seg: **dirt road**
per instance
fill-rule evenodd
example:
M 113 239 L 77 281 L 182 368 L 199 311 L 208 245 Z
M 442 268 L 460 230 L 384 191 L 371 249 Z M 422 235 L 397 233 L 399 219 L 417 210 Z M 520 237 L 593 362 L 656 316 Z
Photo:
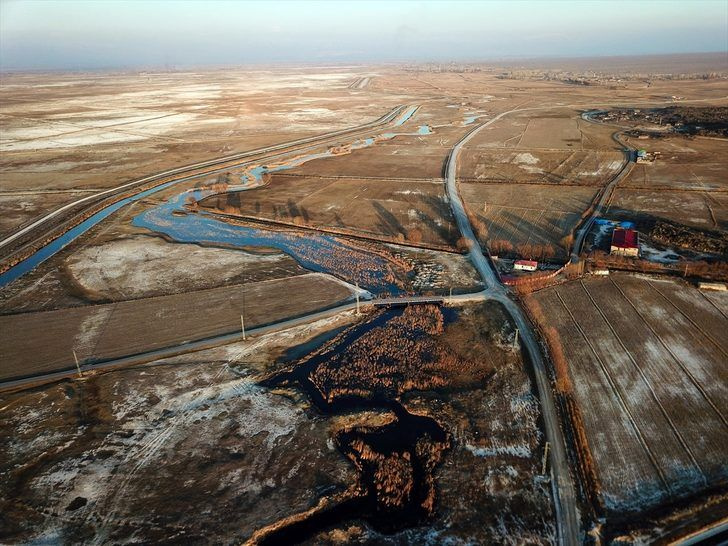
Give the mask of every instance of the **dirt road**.
M 564 439 L 558 414 L 556 410 L 549 378 L 535 334 L 519 307 L 509 296 L 504 286 L 499 282 L 496 272 L 484 255 L 465 212 L 462 200 L 458 191 L 456 177 L 458 156 L 463 146 L 477 133 L 505 116 L 521 110 L 515 109 L 500 114 L 487 122 L 480 125 L 468 133 L 453 147 L 447 161 L 447 191 L 452 209 L 462 236 L 466 238 L 470 245 L 470 257 L 487 288 L 485 292 L 488 298 L 498 301 L 507 309 L 518 328 L 522 344 L 533 366 L 544 420 L 546 436 L 551 446 L 552 485 L 557 521 L 559 544 L 572 545 L 580 544 L 581 530 L 576 504 L 575 488 L 571 477 Z
M 615 133 L 612 137 L 615 141 L 622 146 L 626 156 L 625 162 L 621 168 L 603 190 L 595 207 L 591 215 L 576 232 L 576 236 L 573 244 L 571 256 L 571 262 L 574 263 L 578 262 L 580 253 L 586 236 L 589 232 L 595 220 L 602 212 L 604 206 L 609 200 L 617 183 L 630 173 L 634 164 L 632 160 L 632 151 L 627 144 L 620 139 L 621 131 Z M 591 119 L 589 115 L 586 113 L 581 116 L 583 120 L 593 123 L 598 123 Z

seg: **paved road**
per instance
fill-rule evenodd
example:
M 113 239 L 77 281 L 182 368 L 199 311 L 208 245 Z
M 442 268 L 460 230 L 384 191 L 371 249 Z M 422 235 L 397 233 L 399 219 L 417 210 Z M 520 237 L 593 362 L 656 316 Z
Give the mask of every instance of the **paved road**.
M 305 144 L 313 143 L 353 132 L 372 128 L 392 122 L 405 111 L 408 105 L 401 105 L 394 108 L 388 113 L 375 121 L 341 130 L 287 142 L 244 152 L 168 170 L 123 184 L 73 201 L 58 208 L 0 240 L 0 248 L 4 247 L 17 239 L 34 231 L 39 231 L 38 237 L 42 236 L 42 229 L 49 221 L 74 208 L 85 203 L 94 202 L 100 198 L 106 196 L 110 197 L 140 185 L 178 175 L 187 175 L 191 172 L 208 167 L 239 160 L 288 148 Z
M 497 275 L 490 262 L 484 255 L 467 217 L 456 183 L 457 159 L 462 147 L 481 130 L 509 114 L 527 109 L 514 109 L 502 113 L 485 123 L 478 126 L 468 133 L 453 147 L 447 161 L 447 191 L 452 209 L 462 236 L 470 243 L 470 257 L 486 286 L 485 297 L 501 302 L 511 316 L 519 330 L 522 345 L 526 350 L 533 367 L 539 394 L 544 421 L 546 437 L 551 446 L 552 486 L 556 515 L 559 543 L 566 545 L 576 545 L 581 543 L 581 533 L 576 502 L 575 488 L 570 472 L 564 439 L 551 388 L 550 380 L 543 361 L 539 344 L 533 331 L 518 305 L 509 296 L 504 286 L 500 283 Z

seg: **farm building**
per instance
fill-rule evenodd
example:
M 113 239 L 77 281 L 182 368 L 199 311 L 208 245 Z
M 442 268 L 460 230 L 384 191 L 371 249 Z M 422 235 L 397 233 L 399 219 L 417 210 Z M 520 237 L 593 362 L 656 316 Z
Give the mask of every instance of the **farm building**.
M 632 229 L 614 228 L 612 236 L 612 240 L 610 248 L 610 254 L 637 257 L 639 254 L 639 245 L 638 232 Z
M 516 260 L 514 263 L 514 270 L 532 271 L 536 271 L 538 265 L 538 261 L 524 260 Z
M 636 162 L 643 164 L 651 164 L 657 159 L 661 152 L 648 152 L 643 149 L 639 149 L 636 154 Z

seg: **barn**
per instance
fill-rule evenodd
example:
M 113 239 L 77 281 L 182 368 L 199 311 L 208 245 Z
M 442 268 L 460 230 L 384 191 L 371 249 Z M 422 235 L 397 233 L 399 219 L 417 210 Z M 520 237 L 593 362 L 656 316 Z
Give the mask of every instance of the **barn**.
M 639 243 L 638 232 L 632 229 L 614 228 L 612 236 L 612 240 L 610 248 L 610 254 L 615 255 L 630 256 L 635 257 L 639 256 Z

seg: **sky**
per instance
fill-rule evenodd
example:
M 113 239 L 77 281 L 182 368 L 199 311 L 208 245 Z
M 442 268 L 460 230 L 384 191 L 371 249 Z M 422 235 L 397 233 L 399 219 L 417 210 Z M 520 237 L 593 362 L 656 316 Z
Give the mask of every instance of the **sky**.
M 512 58 L 598 56 L 725 51 L 728 56 L 728 0 L 496 1 L 263 1 L 87 0 L 0 0 L 0 69 L 72 69 L 243 65 L 269 63 L 328 63 L 485 61 Z

